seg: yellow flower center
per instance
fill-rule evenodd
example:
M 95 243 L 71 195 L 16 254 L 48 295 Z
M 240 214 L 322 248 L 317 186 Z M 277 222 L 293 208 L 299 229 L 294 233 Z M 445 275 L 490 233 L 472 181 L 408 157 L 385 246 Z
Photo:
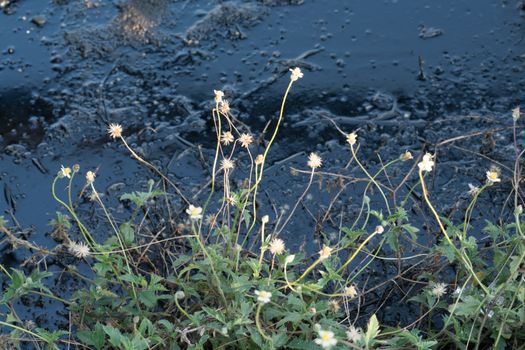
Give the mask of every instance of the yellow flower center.
M 494 171 L 490 171 L 488 174 L 488 178 L 491 180 L 496 180 L 498 177 L 498 173 Z
M 332 336 L 331 338 L 331 334 L 327 333 L 325 333 L 320 336 L 321 340 L 326 341 L 327 341 L 331 340 Z

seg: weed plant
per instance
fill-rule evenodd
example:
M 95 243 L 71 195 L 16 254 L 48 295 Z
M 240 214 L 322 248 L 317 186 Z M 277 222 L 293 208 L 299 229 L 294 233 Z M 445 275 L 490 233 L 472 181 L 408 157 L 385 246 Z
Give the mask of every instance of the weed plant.
M 96 186 L 96 172 L 88 171 L 79 194 L 73 188 L 81 167 L 62 167 L 52 183 L 52 195 L 63 208 L 52 222 L 53 236 L 60 244 L 50 250 L 21 238 L 4 218 L 0 216 L 0 231 L 8 244 L 35 253 L 21 269 L 0 268 L 8 281 L 0 296 L 0 349 L 113 349 L 136 350 L 171 349 L 486 349 L 523 349 L 525 342 L 525 264 L 525 242 L 522 203 L 520 159 L 523 155 L 516 143 L 511 197 L 514 210 L 512 220 L 503 224 L 487 222 L 483 232 L 472 233 L 470 221 L 478 199 L 500 183 L 501 172 L 495 168 L 487 170 L 485 183 L 479 187 L 471 186 L 469 203 L 460 222 L 452 222 L 436 210 L 427 183 L 436 165 L 434 156 L 427 152 L 415 160 L 409 150 L 377 169 L 367 168 L 360 158 L 357 131 L 346 133 L 336 126 L 348 148 L 349 159 L 363 174 L 362 178 L 349 178 L 339 174 L 320 172 L 324 162 L 318 154 L 311 152 L 304 168 L 295 170 L 308 178 L 304 191 L 289 211 L 272 218 L 259 212 L 258 196 L 264 187 L 266 161 L 283 122 L 286 101 L 293 86 L 303 75 L 299 68 L 293 68 L 278 116 L 260 154 L 254 154 L 254 136 L 247 132 L 232 113 L 222 91 L 215 91 L 215 106 L 212 111 L 216 140 L 208 195 L 198 204 L 198 194 L 191 198 L 184 195 L 184 189 L 133 150 L 124 137 L 122 125 L 109 124 L 109 136 L 123 145 L 133 157 L 160 177 L 159 183 L 149 180 L 147 190 L 122 194 L 119 200 L 132 206 L 129 218 L 117 221 Z M 361 209 L 350 225 L 341 226 L 335 240 L 325 236 L 317 254 L 310 256 L 304 250 L 289 251 L 280 236 L 316 180 L 322 176 L 363 183 L 364 191 L 360 195 Z M 420 309 L 419 315 L 406 324 L 381 324 L 376 314 L 383 307 L 381 299 L 365 306 L 365 300 L 374 290 L 394 288 L 401 283 L 412 285 L 399 303 L 411 303 Z M 30 295 L 64 304 L 68 311 L 68 327 L 50 330 L 40 328 L 31 320 L 25 320 L 17 315 L 16 303 Z M 79 281 L 81 287 L 68 297 L 51 292 L 47 280 L 53 274 L 46 271 L 46 258 L 66 255 L 72 260 L 63 273 Z M 436 227 L 436 244 L 429 249 L 418 243 L 419 229 L 406 208 L 408 201 L 418 201 Z M 91 227 L 78 211 L 78 199 L 87 195 L 98 207 L 111 231 L 106 240 L 96 240 L 104 226 Z M 371 287 L 367 284 L 376 262 L 389 262 L 398 267 L 397 275 Z M 387 171 L 403 161 L 413 165 L 397 184 L 390 182 Z M 240 182 L 233 181 L 234 170 L 248 163 L 247 176 Z M 160 228 L 153 212 L 163 205 L 165 224 Z M 452 268 L 454 280 L 441 280 L 440 268 Z M 372 209 L 371 193 L 375 193 L 382 202 Z M 403 199 L 396 198 L 397 189 L 409 187 Z M 513 111 L 514 131 L 520 114 L 518 110 Z M 177 211 L 172 209 L 173 197 L 181 205 Z M 80 262 L 89 266 L 89 272 L 78 269 Z M 418 253 L 406 254 L 410 247 Z M 388 185 L 380 181 L 388 177 Z

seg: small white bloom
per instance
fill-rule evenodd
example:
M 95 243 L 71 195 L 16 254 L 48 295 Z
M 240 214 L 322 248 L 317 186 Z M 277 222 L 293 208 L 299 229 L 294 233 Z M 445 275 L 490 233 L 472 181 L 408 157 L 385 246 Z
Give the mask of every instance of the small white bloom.
M 186 209 L 186 213 L 190 216 L 190 218 L 192 221 L 197 220 L 202 218 L 202 208 L 200 207 L 195 207 L 194 205 L 190 205 L 188 209 Z
M 433 170 L 432 169 L 435 163 L 432 159 L 433 157 L 430 153 L 426 153 L 423 157 L 422 161 L 418 164 L 418 166 L 421 171 L 425 171 L 429 172 Z
M 319 258 L 321 261 L 326 259 L 330 256 L 333 249 L 328 246 L 324 245 L 322 249 L 319 252 L 320 257 Z
M 347 142 L 352 146 L 356 144 L 357 140 L 357 134 L 354 132 L 353 132 L 347 135 Z
M 291 73 L 290 79 L 294 82 L 303 77 L 303 73 L 302 73 L 300 68 L 296 67 L 297 68 L 290 69 Z
M 499 177 L 499 169 L 498 169 L 494 167 L 487 171 L 486 174 L 487 180 L 490 184 L 491 183 L 501 182 L 501 179 Z
M 215 98 L 216 103 L 221 104 L 223 102 L 224 92 L 220 90 L 214 90 Z
M 267 224 L 269 221 L 269 217 L 268 215 L 264 215 L 261 219 L 261 221 L 263 224 Z
M 336 345 L 337 343 L 337 339 L 335 339 L 335 335 L 332 331 L 322 330 L 322 329 L 318 331 L 318 335 L 319 337 L 314 340 L 316 344 L 320 345 L 323 349 L 328 349 Z
M 71 178 L 71 173 L 72 171 L 70 167 L 67 167 L 61 166 L 61 171 L 60 169 L 59 175 L 60 177 L 64 177 Z
M 254 293 L 258 296 L 256 300 L 262 304 L 265 304 L 269 302 L 271 298 L 272 294 L 269 292 L 262 290 L 256 290 Z

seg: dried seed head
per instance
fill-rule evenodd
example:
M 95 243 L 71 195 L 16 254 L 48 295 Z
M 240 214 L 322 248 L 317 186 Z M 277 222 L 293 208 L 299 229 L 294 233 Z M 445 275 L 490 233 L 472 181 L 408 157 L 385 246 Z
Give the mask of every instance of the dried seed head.
M 108 133 L 110 136 L 110 137 L 114 139 L 119 138 L 122 136 L 123 129 L 121 125 L 120 124 L 112 123 L 111 123 L 108 128 Z
M 233 169 L 235 166 L 234 161 L 228 158 L 226 158 L 221 161 L 221 166 L 223 170 L 227 171 Z
M 214 90 L 215 98 L 215 100 L 217 104 L 221 104 L 223 102 L 224 92 L 220 90 Z
M 347 135 L 347 143 L 351 145 L 352 146 L 356 144 L 357 140 L 357 134 L 354 132 L 353 132 Z
M 280 255 L 284 253 L 285 249 L 285 244 L 283 240 L 278 238 L 274 238 L 270 243 L 269 245 L 269 249 L 272 255 Z
M 221 142 L 225 145 L 227 146 L 228 145 L 234 141 L 234 137 L 232 133 L 229 131 L 225 131 L 221 136 Z
M 312 152 L 309 156 L 308 161 L 308 166 L 313 169 L 319 168 L 322 164 L 322 158 L 315 153 Z
M 242 147 L 247 148 L 248 148 L 253 141 L 253 137 L 251 134 L 243 133 L 239 138 L 239 142 L 240 142 Z

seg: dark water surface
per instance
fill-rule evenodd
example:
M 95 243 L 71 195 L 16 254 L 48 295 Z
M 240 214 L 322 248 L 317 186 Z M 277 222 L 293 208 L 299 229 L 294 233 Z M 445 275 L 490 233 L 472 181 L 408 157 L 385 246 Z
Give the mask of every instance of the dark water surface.
M 291 93 L 282 133 L 271 153 L 271 162 L 279 161 L 267 171 L 267 190 L 279 192 L 281 203 L 272 203 L 272 198 L 261 199 L 261 206 L 271 212 L 271 203 L 287 211 L 303 191 L 308 176 L 290 176 L 289 166 L 305 169 L 306 155 L 313 150 L 323 155 L 327 172 L 345 166 L 350 156 L 339 133 L 322 115 L 336 120 L 345 131 L 359 129 L 362 159 L 372 167 L 377 166 L 377 153 L 389 161 L 408 148 L 415 153 L 442 140 L 476 131 L 510 125 L 510 110 L 523 101 L 525 51 L 523 14 L 513 1 L 481 0 L 414 1 L 410 0 L 372 1 L 361 0 L 253 1 L 59 1 L 19 0 L 4 8 L 0 18 L 0 184 L 5 195 L 0 198 L 0 210 L 13 223 L 29 229 L 28 239 L 52 248 L 48 222 L 59 208 L 50 195 L 51 180 L 62 165 L 80 164 L 83 170 L 98 168 L 97 186 L 111 199 L 129 190 L 144 189 L 151 174 L 133 161 L 122 147 L 110 141 L 105 133 L 107 122 L 122 122 L 128 142 L 170 174 L 190 196 L 206 181 L 206 168 L 198 160 L 197 144 L 204 145 L 203 154 L 211 161 L 213 138 L 210 112 L 214 89 L 223 89 L 241 121 L 257 134 L 276 113 L 292 66 L 300 66 L 305 74 Z M 436 202 L 452 212 L 462 206 L 468 183 L 479 184 L 492 160 L 509 164 L 513 141 L 508 132 L 467 140 L 461 146 L 484 155 L 485 159 L 453 148 L 437 155 L 443 166 L 434 179 Z M 282 236 L 293 251 L 304 242 L 315 240 L 315 218 L 335 194 L 315 189 Z M 502 208 L 495 199 L 508 193 L 509 181 L 480 200 L 484 212 L 475 214 L 476 222 L 499 217 Z M 360 203 L 361 187 L 349 187 L 336 206 L 349 212 L 348 221 Z M 14 252 L 0 245 L 0 263 L 15 267 L 28 255 L 19 249 Z M 393 178 L 402 178 L 408 169 L 408 164 L 393 173 Z M 97 237 L 104 240 L 107 231 L 94 229 Z M 32 309 L 34 318 L 48 311 Z M 126 211 L 116 203 L 115 214 Z M 80 210 L 93 210 L 87 202 Z M 173 205 L 183 205 L 175 199 Z

